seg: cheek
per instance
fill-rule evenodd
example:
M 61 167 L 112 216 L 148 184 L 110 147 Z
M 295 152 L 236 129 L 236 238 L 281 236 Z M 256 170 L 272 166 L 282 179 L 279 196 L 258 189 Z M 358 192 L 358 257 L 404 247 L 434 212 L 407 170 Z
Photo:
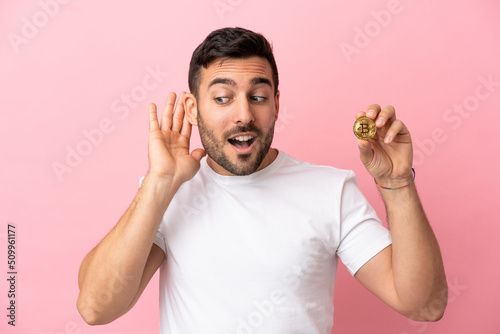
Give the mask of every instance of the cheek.
M 206 131 L 210 132 L 214 139 L 218 140 L 222 140 L 223 137 L 225 132 L 228 131 L 228 126 L 226 121 L 222 118 L 207 117 L 203 116 L 202 119 L 203 121 L 203 125 Z
M 213 132 L 217 134 L 217 135 L 221 135 L 226 131 L 228 130 L 229 126 L 228 127 L 229 122 L 223 118 L 219 117 L 217 118 L 212 118 L 210 124 L 211 129 L 212 127 Z
M 278 119 L 278 114 L 274 111 L 270 111 L 268 115 L 269 115 L 266 119 L 265 121 L 268 126 L 273 126 L 271 125 L 275 124 Z

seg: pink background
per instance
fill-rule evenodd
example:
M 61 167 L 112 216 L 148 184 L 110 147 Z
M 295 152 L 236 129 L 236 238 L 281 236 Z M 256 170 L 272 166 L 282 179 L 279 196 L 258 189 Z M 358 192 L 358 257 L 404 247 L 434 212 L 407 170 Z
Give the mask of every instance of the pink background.
M 355 113 L 373 103 L 392 104 L 411 131 L 415 147 L 416 180 L 421 198 L 442 249 L 449 285 L 450 301 L 444 318 L 438 323 L 415 323 L 394 312 L 361 287 L 341 265 L 336 287 L 334 333 L 496 333 L 500 332 L 499 225 L 498 115 L 500 102 L 500 6 L 496 0 L 468 1 L 273 1 L 257 0 L 151 1 L 133 2 L 119 1 L 44 0 L 38 1 L 3 1 L 0 5 L 0 169 L 0 333 L 158 333 L 158 281 L 156 276 L 133 311 L 115 322 L 103 327 L 88 327 L 76 312 L 77 272 L 82 258 L 110 230 L 134 198 L 140 177 L 147 171 L 147 103 L 154 102 L 162 107 L 168 91 L 187 90 L 187 73 L 190 54 L 210 31 L 225 26 L 242 26 L 261 32 L 273 42 L 280 75 L 281 113 L 274 146 L 302 160 L 355 170 L 361 188 L 382 218 L 385 210 L 371 178 L 361 165 L 352 128 Z M 7 326 L 7 259 L 6 236 L 8 222 L 17 225 L 17 327 Z M 79 157 L 67 158 L 70 149 L 81 153 Z M 164 73 L 151 80 L 148 70 Z M 133 96 L 128 105 L 120 100 L 127 94 Z M 194 132 L 193 146 L 199 146 L 199 139 Z M 57 174 L 53 166 L 67 166 Z M 93 143 L 84 135 L 93 134 Z

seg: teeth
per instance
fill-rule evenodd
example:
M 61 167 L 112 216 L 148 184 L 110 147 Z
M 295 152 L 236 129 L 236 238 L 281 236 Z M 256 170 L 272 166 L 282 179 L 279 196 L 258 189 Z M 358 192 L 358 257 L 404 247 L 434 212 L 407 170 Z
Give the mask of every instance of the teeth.
M 251 137 L 253 136 L 237 136 L 239 137 L 235 137 L 234 140 L 243 141 L 247 141 L 253 138 Z

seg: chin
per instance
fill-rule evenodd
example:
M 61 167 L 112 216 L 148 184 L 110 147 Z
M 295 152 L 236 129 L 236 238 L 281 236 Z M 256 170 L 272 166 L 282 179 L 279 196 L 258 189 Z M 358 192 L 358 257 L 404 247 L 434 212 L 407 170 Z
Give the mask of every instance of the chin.
M 227 154 L 215 154 L 215 156 L 211 157 L 218 165 L 228 172 L 234 175 L 241 176 L 249 175 L 257 171 L 260 166 L 265 155 L 258 151 L 252 151 L 254 152 L 244 154 L 231 152 L 231 155 Z

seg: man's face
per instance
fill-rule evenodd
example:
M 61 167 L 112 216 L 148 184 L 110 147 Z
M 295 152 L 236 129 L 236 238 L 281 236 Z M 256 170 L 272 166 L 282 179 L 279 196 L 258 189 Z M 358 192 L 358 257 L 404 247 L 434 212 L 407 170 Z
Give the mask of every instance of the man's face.
M 220 65 L 221 59 L 217 59 L 210 64 L 207 69 L 202 68 L 197 107 L 197 121 L 203 146 L 209 157 L 208 162 L 212 169 L 221 174 L 247 175 L 265 167 L 274 160 L 275 154 L 269 150 L 273 138 L 274 128 L 278 113 L 279 93 L 274 96 L 274 84 L 272 80 L 272 71 L 268 61 L 264 58 L 258 57 L 252 57 L 247 59 L 227 59 Z

